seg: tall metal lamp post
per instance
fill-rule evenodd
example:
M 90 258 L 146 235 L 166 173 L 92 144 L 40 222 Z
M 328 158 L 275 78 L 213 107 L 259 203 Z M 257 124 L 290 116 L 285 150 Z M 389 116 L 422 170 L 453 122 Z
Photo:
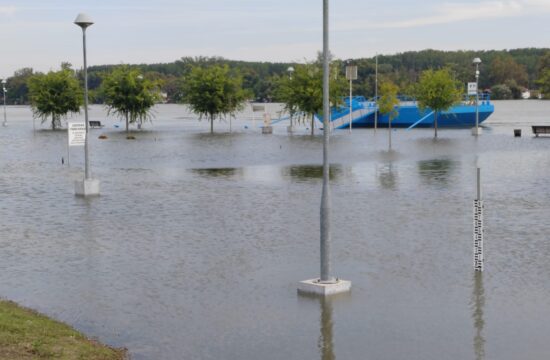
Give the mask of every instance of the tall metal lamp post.
M 292 81 L 293 75 L 293 74 L 295 71 L 294 67 L 290 66 L 291 67 L 288 67 L 287 71 L 289 75 L 289 80 Z M 293 131 L 293 123 L 292 114 L 290 114 L 290 124 L 287 128 L 287 132 L 290 133 L 294 132 Z
M 4 104 L 3 108 L 4 116 L 3 126 L 7 126 L 7 122 L 6 107 L 6 91 L 7 93 L 6 84 L 7 83 L 6 79 L 4 79 L 2 80 L 3 92 L 3 100 Z
M 92 179 L 91 175 L 89 157 L 89 133 L 88 110 L 88 85 L 87 68 L 86 45 L 86 29 L 94 23 L 88 15 L 80 13 L 75 20 L 74 23 L 80 27 L 81 27 L 83 36 L 83 48 L 84 70 L 84 102 L 85 124 L 85 178 L 81 181 L 75 181 L 75 191 L 76 195 L 87 196 L 99 195 L 99 180 L 95 179 Z
M 350 85 L 349 92 L 349 130 L 351 134 L 352 128 L 353 113 L 352 102 L 352 81 L 357 79 L 357 66 L 352 65 L 348 65 L 347 67 L 346 65 L 346 79 L 349 80 Z
M 330 132 L 329 120 L 330 116 L 329 89 L 329 29 L 328 24 L 329 16 L 329 0 L 323 0 L 323 183 L 320 213 L 320 278 L 302 281 L 298 284 L 298 291 L 307 293 L 311 293 L 324 296 L 351 291 L 351 282 L 333 277 L 331 274 L 330 253 L 330 245 L 331 240 L 330 227 L 331 203 L 330 199 L 329 176 L 328 148 Z
M 476 121 L 475 128 L 472 129 L 472 135 L 476 136 L 481 135 L 481 129 L 479 126 L 479 74 L 480 76 L 479 66 L 482 62 L 480 58 L 475 58 L 472 63 L 475 65 L 476 69 L 475 73 L 476 83 Z

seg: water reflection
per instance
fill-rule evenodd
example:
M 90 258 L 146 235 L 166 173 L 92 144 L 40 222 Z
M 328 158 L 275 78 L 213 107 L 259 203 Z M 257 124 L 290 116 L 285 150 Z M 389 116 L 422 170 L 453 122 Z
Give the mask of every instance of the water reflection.
M 450 176 L 456 167 L 458 162 L 447 159 L 434 159 L 432 160 L 428 160 L 418 161 L 418 169 L 422 180 L 428 185 L 440 185 L 447 186 L 450 180 Z
M 243 168 L 206 168 L 204 169 L 193 169 L 191 171 L 204 177 L 241 177 L 243 174 Z
M 472 310 L 472 318 L 474 323 L 475 333 L 473 344 L 474 346 L 475 360 L 483 360 L 485 357 L 485 339 L 483 333 L 485 323 L 483 316 L 483 311 L 485 303 L 485 298 L 483 282 L 483 272 L 474 272 L 474 282 L 471 306 Z
M 393 190 L 397 189 L 398 178 L 396 170 L 394 167 L 393 163 L 389 162 L 391 163 L 385 164 L 378 168 L 378 179 L 382 187 L 386 189 Z
M 332 303 L 330 298 L 321 297 L 319 300 L 321 309 L 321 319 L 320 323 L 321 331 L 318 345 L 322 360 L 335 360 L 333 338 L 333 331 L 332 308 Z
M 323 167 L 320 165 L 296 165 L 282 168 L 282 173 L 284 177 L 289 177 L 294 180 L 301 181 L 308 181 L 312 179 L 322 179 L 323 175 Z M 329 180 L 337 180 L 342 177 L 344 173 L 344 168 L 340 165 L 330 165 L 329 174 Z

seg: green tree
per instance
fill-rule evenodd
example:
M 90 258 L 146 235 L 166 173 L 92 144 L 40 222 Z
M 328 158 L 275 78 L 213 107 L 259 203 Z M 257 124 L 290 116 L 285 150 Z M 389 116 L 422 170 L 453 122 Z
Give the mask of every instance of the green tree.
M 16 105 L 21 104 L 29 104 L 28 87 L 28 82 L 29 78 L 33 76 L 33 68 L 23 68 L 14 72 L 13 76 L 7 79 L 6 89 L 8 89 L 7 96 L 7 103 Z
M 434 112 L 434 137 L 437 138 L 437 119 L 439 114 L 443 111 L 447 110 L 460 101 L 462 97 L 462 92 L 461 85 L 457 83 L 448 69 L 445 68 L 437 71 L 431 70 L 427 70 L 422 73 L 418 84 L 415 91 L 417 100 L 420 108 L 424 110 L 428 108 Z
M 391 134 L 391 125 L 392 121 L 398 114 L 398 110 L 399 100 L 397 97 L 399 89 L 393 82 L 389 81 L 384 81 L 380 86 L 379 91 L 380 97 L 378 101 L 379 112 L 383 115 L 387 115 L 389 118 L 388 126 L 389 132 L 389 148 L 392 149 Z
M 323 106 L 323 81 L 322 77 L 323 73 L 321 64 L 318 62 L 301 65 L 296 65 L 292 78 L 284 76 L 279 79 L 277 87 L 277 98 L 285 104 L 285 108 L 289 113 L 291 117 L 301 114 L 305 117 L 311 118 L 311 134 L 314 135 L 314 126 L 315 114 L 322 114 Z M 343 96 L 346 92 L 348 84 L 344 76 L 338 76 L 338 66 L 331 66 L 330 71 L 330 101 L 333 106 L 340 106 L 343 102 Z
M 46 74 L 36 74 L 29 78 L 28 82 L 30 102 L 34 116 L 40 118 L 43 124 L 51 116 L 51 124 L 53 131 L 61 126 L 61 119 L 69 113 L 75 113 L 79 112 L 83 101 L 83 93 L 78 81 L 73 71 L 66 68 L 56 72 L 51 71 Z
M 189 105 L 190 109 L 201 117 L 207 117 L 210 122 L 210 132 L 214 133 L 213 123 L 216 118 L 224 118 L 228 116 L 234 117 L 236 112 L 243 108 L 245 100 L 249 94 L 242 87 L 242 76 L 237 72 L 231 72 L 228 65 L 221 66 L 216 64 L 205 67 L 196 66 L 192 68 L 183 85 L 183 102 Z
M 511 90 L 507 85 L 503 84 L 498 84 L 500 85 L 496 85 L 491 88 L 491 99 L 498 100 L 505 100 L 512 99 L 513 95 Z
M 497 56 L 491 63 L 489 73 L 489 78 L 492 84 L 505 84 L 509 80 L 514 80 L 518 85 L 523 86 L 527 86 L 529 81 L 528 73 L 523 65 L 519 64 L 510 56 Z
M 113 113 L 126 120 L 126 133 L 129 134 L 129 124 L 136 123 L 140 125 L 145 121 L 152 119 L 152 108 L 160 98 L 159 93 L 159 84 L 155 81 L 151 81 L 141 75 L 139 69 L 130 67 L 125 64 L 116 68 L 109 74 L 105 75 L 102 85 L 102 92 L 105 99 L 105 103 L 108 109 L 108 113 Z

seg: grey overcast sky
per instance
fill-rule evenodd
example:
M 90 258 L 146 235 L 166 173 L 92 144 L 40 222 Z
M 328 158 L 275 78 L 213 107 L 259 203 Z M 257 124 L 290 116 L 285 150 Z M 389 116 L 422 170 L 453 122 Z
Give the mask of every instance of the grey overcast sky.
M 86 12 L 96 23 L 87 31 L 89 65 L 129 63 L 148 63 L 171 62 L 184 56 L 222 56 L 229 59 L 269 61 L 301 61 L 314 58 L 322 46 L 322 0 L 159 0 L 155 1 L 133 0 L 0 0 L 0 77 L 10 76 L 18 68 L 31 67 L 39 71 L 57 69 L 62 61 L 69 61 L 77 67 L 82 67 L 81 31 L 72 23 L 79 12 Z M 505 49 L 529 47 L 550 47 L 550 0 L 422 0 L 381 0 L 375 1 L 331 0 L 331 51 L 339 58 L 371 57 L 376 53 L 391 54 L 404 51 L 425 49 L 458 50 Z

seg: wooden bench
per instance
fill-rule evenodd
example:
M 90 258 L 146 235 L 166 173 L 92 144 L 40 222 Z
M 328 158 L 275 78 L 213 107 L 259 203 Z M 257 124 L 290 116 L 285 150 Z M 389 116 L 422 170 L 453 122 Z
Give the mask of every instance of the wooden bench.
M 532 130 L 536 137 L 538 137 L 540 133 L 541 134 L 550 134 L 550 126 L 544 126 L 541 125 L 537 126 L 532 126 Z
M 94 128 L 102 128 L 103 126 L 100 121 L 89 121 L 89 127 Z

